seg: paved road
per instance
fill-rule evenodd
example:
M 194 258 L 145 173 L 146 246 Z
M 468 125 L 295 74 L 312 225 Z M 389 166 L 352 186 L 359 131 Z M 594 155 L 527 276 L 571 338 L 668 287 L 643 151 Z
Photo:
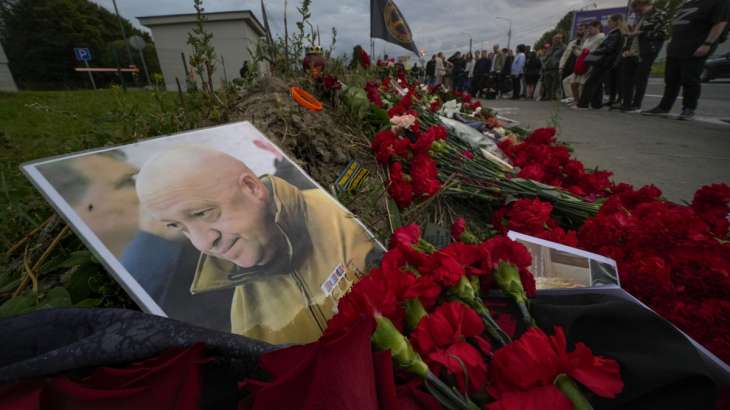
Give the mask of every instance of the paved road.
M 614 181 L 622 181 L 636 185 L 655 184 L 673 201 L 690 201 L 696 189 L 705 184 L 720 182 L 730 183 L 730 126 L 696 121 L 690 122 L 607 111 L 576 111 L 554 102 L 515 101 L 507 100 L 482 101 L 485 106 L 496 108 L 504 115 L 519 121 L 522 125 L 532 128 L 545 126 L 557 122 L 559 130 L 559 139 L 572 145 L 577 158 L 589 166 L 614 171 Z
M 711 82 L 703 84 L 702 93 L 697 112 L 699 119 L 703 121 L 717 122 L 723 120 L 730 121 L 730 81 L 724 80 L 715 80 Z M 644 109 L 652 108 L 659 104 L 663 93 L 664 85 L 663 79 L 659 78 L 651 78 L 643 104 Z M 681 109 L 681 95 L 680 98 L 675 104 L 673 112 L 678 113 Z

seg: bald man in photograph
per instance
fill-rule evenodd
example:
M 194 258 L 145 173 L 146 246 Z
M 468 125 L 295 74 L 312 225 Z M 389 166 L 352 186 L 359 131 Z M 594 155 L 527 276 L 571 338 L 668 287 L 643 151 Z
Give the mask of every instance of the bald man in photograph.
M 335 313 L 336 299 L 322 290 L 332 288 L 345 271 L 357 277 L 367 271 L 368 260 L 377 256 L 379 248 L 366 231 L 353 217 L 320 189 L 301 190 L 274 176 L 258 176 L 241 161 L 225 153 L 203 146 L 180 146 L 150 159 L 142 168 L 137 178 L 136 188 L 143 210 L 172 229 L 181 231 L 201 254 L 191 288 L 193 294 L 235 287 L 230 314 L 232 332 L 272 343 L 304 343 L 316 340 L 326 327 L 326 322 Z

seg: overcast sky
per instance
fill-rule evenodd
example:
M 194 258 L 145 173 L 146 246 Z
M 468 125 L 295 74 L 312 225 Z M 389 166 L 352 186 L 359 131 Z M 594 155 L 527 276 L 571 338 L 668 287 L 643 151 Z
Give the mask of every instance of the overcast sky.
M 475 49 L 480 48 L 485 44 L 490 47 L 497 43 L 504 47 L 507 43 L 508 22 L 495 17 L 504 17 L 512 20 L 512 48 L 520 43 L 533 44 L 543 32 L 553 27 L 568 11 L 583 8 L 594 8 L 594 4 L 599 8 L 627 5 L 625 0 L 395 0 L 413 31 L 417 46 L 430 54 L 436 51 L 452 52 L 458 49 L 467 50 L 470 36 L 473 40 Z M 322 37 L 322 46 L 326 48 L 330 42 L 332 26 L 337 28 L 337 53 L 351 53 L 353 45 L 360 44 L 368 50 L 369 38 L 369 0 L 312 0 L 312 22 L 319 26 Z M 141 16 L 188 13 L 194 12 L 191 0 L 116 0 L 121 14 L 139 26 L 136 17 Z M 260 0 L 204 0 L 206 11 L 252 10 L 261 21 Z M 264 0 L 274 35 L 283 31 L 283 18 L 284 0 Z M 406 50 L 376 39 L 376 54 L 380 55 L 384 51 L 392 56 L 409 54 Z M 288 7 L 289 31 L 295 30 L 294 21 L 298 18 L 295 6 L 299 5 L 299 0 L 290 0 Z M 91 0 L 97 3 L 113 11 L 112 0 Z

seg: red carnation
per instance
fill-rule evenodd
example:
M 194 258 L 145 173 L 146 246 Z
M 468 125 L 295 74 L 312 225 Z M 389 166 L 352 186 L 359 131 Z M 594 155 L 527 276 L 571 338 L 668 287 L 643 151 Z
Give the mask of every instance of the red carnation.
M 525 141 L 531 144 L 551 144 L 555 142 L 555 138 L 556 132 L 555 128 L 540 128 L 534 130 L 528 137 Z
M 414 157 L 410 164 L 414 190 L 417 195 L 426 197 L 430 197 L 436 194 L 441 189 L 441 184 L 438 178 L 438 170 L 436 162 L 427 154 L 419 154 Z
M 544 180 L 545 176 L 545 171 L 542 165 L 538 164 L 531 164 L 523 168 L 522 168 L 518 174 L 518 177 L 526 179 L 530 179 L 539 182 Z
M 524 245 L 520 243 L 503 236 L 496 236 L 485 242 L 481 245 L 488 254 L 491 255 L 491 261 L 492 265 L 489 271 L 494 270 L 501 261 L 511 263 L 517 267 L 519 271 L 522 284 L 527 296 L 531 298 L 535 296 L 536 292 L 536 287 L 533 274 L 528 269 L 532 262 L 532 256 Z
M 453 223 L 451 229 L 451 235 L 453 240 L 457 241 L 460 239 L 466 228 L 466 220 L 462 217 L 458 217 Z
M 481 337 L 484 327 L 482 320 L 472 309 L 460 302 L 447 302 L 439 307 L 432 313 L 422 319 L 415 330 L 411 334 L 410 339 L 416 349 L 423 357 L 436 374 L 444 370 L 455 377 L 458 388 L 462 391 L 466 390 L 465 381 L 468 374 L 469 386 L 469 391 L 475 392 L 483 389 L 487 380 L 487 366 L 479 350 L 470 344 L 467 340 L 473 340 L 483 349 L 489 349 L 489 343 Z
M 730 186 L 723 183 L 705 186 L 698 190 L 695 194 L 691 207 L 710 227 L 713 233 L 720 238 L 725 238 L 728 234 L 728 230 L 730 227 L 730 221 L 728 221 L 728 215 L 730 215 Z
M 618 363 L 614 360 L 594 355 L 585 344 L 577 342 L 573 352 L 567 352 L 567 343 L 561 327 L 554 327 L 555 335 L 549 337 L 539 328 L 533 327 L 523 334 L 519 339 L 495 352 L 491 365 L 490 378 L 492 382 L 489 393 L 500 401 L 504 399 L 510 400 L 514 397 L 506 394 L 511 393 L 534 399 L 536 394 L 545 396 L 544 404 L 555 402 L 549 398 L 554 397 L 557 389 L 553 384 L 558 375 L 566 374 L 600 397 L 613 398 L 624 389 Z M 549 407 L 539 406 L 539 408 L 565 408 L 563 407 Z
M 390 179 L 388 183 L 388 193 L 400 208 L 407 208 L 412 203 L 414 195 L 413 187 L 410 181 L 410 177 L 404 174 L 401 162 L 396 162 L 390 165 Z

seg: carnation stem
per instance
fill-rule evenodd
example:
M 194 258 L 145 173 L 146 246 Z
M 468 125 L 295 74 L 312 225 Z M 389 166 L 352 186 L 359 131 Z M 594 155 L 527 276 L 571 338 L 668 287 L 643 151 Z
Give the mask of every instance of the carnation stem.
M 486 330 L 491 337 L 498 342 L 503 346 L 511 343 L 511 339 L 501 328 L 491 315 L 489 310 L 480 303 L 476 306 L 473 306 L 477 311 L 480 315 L 484 321 Z
M 443 406 L 450 410 L 480 410 L 480 408 L 467 397 L 462 396 L 459 392 L 443 383 L 436 375 L 429 371 L 425 376 L 426 386 L 429 391 Z
M 517 305 L 519 309 L 522 316 L 524 322 L 527 327 L 534 327 L 537 325 L 536 324 L 530 313 L 526 303 L 522 302 L 518 302 Z
M 593 408 L 572 379 L 567 374 L 560 374 L 555 379 L 554 383 L 559 390 L 572 402 L 574 410 L 592 410 Z

